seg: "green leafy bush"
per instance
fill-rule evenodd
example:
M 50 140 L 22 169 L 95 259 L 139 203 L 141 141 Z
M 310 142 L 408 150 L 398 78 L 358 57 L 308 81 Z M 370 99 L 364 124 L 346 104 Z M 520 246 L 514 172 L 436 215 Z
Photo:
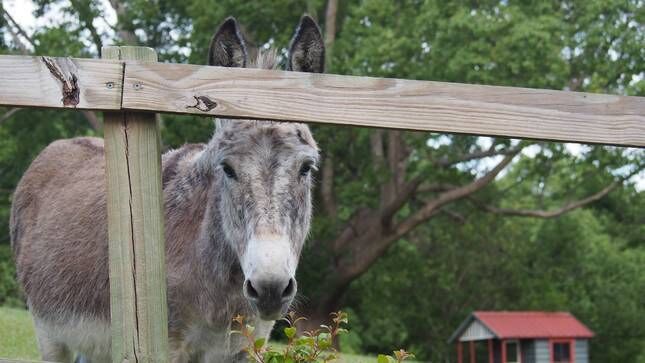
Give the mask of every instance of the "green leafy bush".
M 339 359 L 339 353 L 335 347 L 338 342 L 339 335 L 349 333 L 345 326 L 348 322 L 348 314 L 341 311 L 331 313 L 331 323 L 327 325 L 321 325 L 319 329 L 298 335 L 297 323 L 307 318 L 296 316 L 295 312 L 290 312 L 285 319 L 288 325 L 283 331 L 287 340 L 286 346 L 281 349 L 276 349 L 268 345 L 265 338 L 255 338 L 254 333 L 254 327 L 245 323 L 245 317 L 238 315 L 232 320 L 239 326 L 239 330 L 234 330 L 231 334 L 240 334 L 248 340 L 248 344 L 244 350 L 247 352 L 250 362 L 259 363 L 321 363 L 334 362 Z M 379 355 L 377 363 L 399 363 L 414 356 L 402 349 L 393 353 L 393 355 Z
M 15 265 L 13 261 L 11 249 L 9 245 L 0 245 L 0 306 L 20 307 L 24 306 L 20 297 L 20 291 L 16 279 Z

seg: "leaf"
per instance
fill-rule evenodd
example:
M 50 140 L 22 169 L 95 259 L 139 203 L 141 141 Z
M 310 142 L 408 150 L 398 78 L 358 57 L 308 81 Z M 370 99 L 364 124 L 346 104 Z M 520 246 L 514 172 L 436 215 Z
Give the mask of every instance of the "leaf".
M 298 338 L 296 344 L 299 346 L 304 346 L 313 347 L 315 342 L 314 338 L 312 337 L 306 336 L 302 336 Z
M 329 348 L 331 346 L 331 342 L 330 339 L 323 338 L 318 341 L 318 346 L 321 350 L 325 350 Z
M 266 352 L 263 356 L 264 357 L 264 361 L 268 363 L 286 363 L 287 361 L 283 355 L 277 352 L 271 351 L 270 352 Z
M 284 332 L 287 338 L 292 339 L 296 334 L 296 328 L 294 327 L 286 327 L 284 330 Z
M 260 338 L 256 340 L 255 339 L 254 346 L 255 350 L 260 350 L 264 345 L 266 341 L 266 338 Z

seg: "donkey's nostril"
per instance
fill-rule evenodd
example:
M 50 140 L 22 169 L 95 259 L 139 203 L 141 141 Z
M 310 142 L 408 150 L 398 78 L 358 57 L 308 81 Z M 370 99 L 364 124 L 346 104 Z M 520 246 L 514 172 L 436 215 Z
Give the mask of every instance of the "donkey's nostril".
M 296 294 L 297 288 L 297 282 L 293 277 L 286 279 L 263 279 L 259 280 L 247 279 L 242 286 L 243 294 L 247 300 L 257 307 L 260 312 L 266 316 L 273 317 L 281 311 L 289 304 Z
M 259 295 L 258 291 L 254 288 L 250 280 L 246 280 L 244 286 L 245 293 L 249 299 L 259 299 Z
M 282 298 L 292 298 L 295 293 L 296 287 L 296 283 L 294 278 L 290 278 L 288 284 L 282 293 Z

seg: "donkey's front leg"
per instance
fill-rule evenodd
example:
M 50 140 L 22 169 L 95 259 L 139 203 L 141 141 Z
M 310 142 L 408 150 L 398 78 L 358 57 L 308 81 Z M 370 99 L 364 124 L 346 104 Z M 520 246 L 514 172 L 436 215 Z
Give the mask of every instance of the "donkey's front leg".
M 191 355 L 190 355 L 187 343 L 179 339 L 173 339 L 172 336 L 169 340 L 169 361 L 172 363 L 189 363 Z

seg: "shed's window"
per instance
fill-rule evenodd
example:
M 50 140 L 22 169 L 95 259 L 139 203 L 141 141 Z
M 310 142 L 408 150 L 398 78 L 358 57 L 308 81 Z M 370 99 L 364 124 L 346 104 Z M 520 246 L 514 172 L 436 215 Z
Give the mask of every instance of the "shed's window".
M 506 351 L 507 363 L 521 363 L 520 352 L 518 341 L 509 341 L 507 342 L 506 343 Z
M 570 359 L 571 355 L 571 349 L 570 342 L 554 342 L 552 347 L 553 357 L 553 363 L 572 363 Z

